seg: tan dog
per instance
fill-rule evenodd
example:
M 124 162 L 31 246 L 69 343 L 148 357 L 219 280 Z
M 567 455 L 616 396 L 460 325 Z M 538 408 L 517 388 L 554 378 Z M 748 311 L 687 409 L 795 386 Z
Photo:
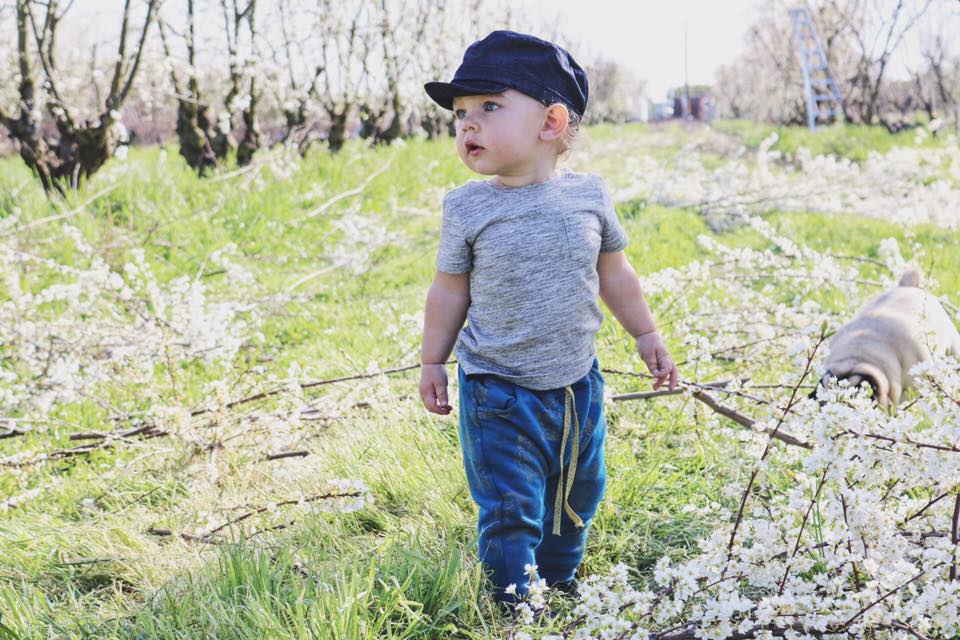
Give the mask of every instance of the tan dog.
M 830 341 L 830 351 L 825 363 L 826 372 L 819 384 L 825 384 L 829 378 L 846 379 L 854 386 L 867 382 L 872 388 L 875 400 L 882 407 L 898 403 L 903 392 L 913 384 L 908 371 L 917 363 L 931 360 L 932 355 L 949 354 L 960 358 L 960 335 L 943 307 L 934 296 L 920 288 L 922 273 L 916 264 L 911 263 L 902 276 L 897 286 L 873 298 L 848 322 L 839 329 Z

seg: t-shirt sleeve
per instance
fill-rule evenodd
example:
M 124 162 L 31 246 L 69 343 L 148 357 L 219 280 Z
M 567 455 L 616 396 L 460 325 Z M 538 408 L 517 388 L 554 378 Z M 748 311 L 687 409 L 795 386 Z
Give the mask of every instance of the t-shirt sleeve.
M 608 190 L 602 180 L 598 179 L 602 199 L 601 212 L 601 220 L 602 224 L 600 252 L 609 253 L 623 250 L 628 245 L 628 237 L 618 217 Z
M 439 249 L 436 260 L 436 266 L 438 270 L 446 273 L 457 274 L 465 273 L 472 270 L 472 247 L 467 243 L 458 214 L 448 194 L 444 199 Z

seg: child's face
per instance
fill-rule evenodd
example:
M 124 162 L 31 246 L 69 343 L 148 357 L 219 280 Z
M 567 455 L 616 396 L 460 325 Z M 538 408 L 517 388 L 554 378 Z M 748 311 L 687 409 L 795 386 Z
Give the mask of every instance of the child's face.
M 456 129 L 457 150 L 463 162 L 472 170 L 484 175 L 523 175 L 545 161 L 555 160 L 556 152 L 553 145 L 547 144 L 540 137 L 546 118 L 546 107 L 536 100 L 516 90 L 509 89 L 500 94 L 455 97 L 453 101 L 453 109 L 457 120 Z

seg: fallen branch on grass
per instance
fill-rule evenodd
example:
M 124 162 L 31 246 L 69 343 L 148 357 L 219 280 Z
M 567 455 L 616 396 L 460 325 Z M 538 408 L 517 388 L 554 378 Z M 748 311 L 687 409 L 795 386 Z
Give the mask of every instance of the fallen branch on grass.
M 210 540 L 203 537 L 181 532 L 176 536 L 188 542 L 199 542 L 217 545 L 221 543 L 219 540 Z M 174 532 L 172 530 L 164 528 L 153 528 L 153 527 L 147 530 L 148 534 L 161 537 L 167 537 L 174 536 Z
M 264 461 L 269 461 L 283 459 L 293 457 L 305 457 L 309 455 L 309 452 L 305 450 L 295 451 L 285 452 L 267 455 L 264 459 Z
M 340 193 L 326 201 L 298 221 L 300 223 L 323 214 L 332 206 L 343 199 L 360 195 L 372 181 L 384 173 L 391 165 L 395 157 L 395 154 L 385 162 L 383 166 L 363 180 L 357 187 Z
M 144 425 L 122 433 L 98 432 L 82 432 L 70 434 L 69 440 L 100 440 L 112 438 L 128 438 L 145 433 L 153 429 L 153 425 Z
M 382 370 L 374 373 L 364 374 L 358 374 L 330 379 L 300 383 L 297 385 L 302 389 L 306 389 L 341 382 L 372 378 L 384 375 L 403 372 L 420 368 L 419 364 Z M 284 387 L 268 391 L 260 392 L 244 398 L 226 403 L 223 407 L 230 409 L 236 406 L 263 399 L 284 393 L 287 389 Z M 198 409 L 191 412 L 191 418 L 211 412 L 213 409 Z M 446 363 L 451 365 L 456 360 L 451 360 Z
M 89 205 L 97 200 L 101 197 L 113 191 L 120 186 L 119 182 L 99 191 L 77 207 L 66 212 L 46 217 L 21 225 L 6 233 L 0 234 L 0 238 L 11 236 L 21 232 L 41 226 L 48 223 L 63 220 L 73 216 L 81 212 Z
M 42 453 L 31 459 L 22 461 L 8 458 L 0 461 L 0 467 L 7 467 L 18 468 L 49 461 L 65 459 L 85 455 L 97 450 L 102 450 L 113 448 L 118 441 L 131 442 L 121 435 L 105 438 L 97 442 L 83 445 L 68 449 L 60 449 L 47 453 Z M 141 435 L 143 440 L 167 436 L 168 432 L 156 429 L 152 425 L 136 429 L 137 435 Z M 80 434 L 89 436 L 90 434 Z
M 359 498 L 364 494 L 360 490 L 350 492 L 317 494 L 305 498 L 293 500 L 286 500 L 251 510 L 218 526 L 203 534 L 197 535 L 182 532 L 176 535 L 186 541 L 213 544 L 221 544 L 220 540 L 213 538 L 214 535 L 231 526 L 239 523 L 255 515 L 274 510 L 282 506 L 311 503 L 320 500 L 333 500 L 349 498 Z M 163 537 L 173 536 L 174 532 L 170 529 L 153 527 L 147 530 L 147 534 Z M 275 528 L 286 528 L 294 523 L 293 521 Z

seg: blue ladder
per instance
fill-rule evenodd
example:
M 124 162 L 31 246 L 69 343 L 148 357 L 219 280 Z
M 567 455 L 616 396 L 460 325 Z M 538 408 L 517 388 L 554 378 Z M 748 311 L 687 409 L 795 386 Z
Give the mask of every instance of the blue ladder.
M 828 68 L 827 59 L 822 48 L 808 8 L 801 7 L 788 9 L 792 19 L 794 35 L 806 90 L 808 127 L 811 131 L 815 131 L 818 118 L 836 117 L 842 114 L 842 99 L 840 91 Z

